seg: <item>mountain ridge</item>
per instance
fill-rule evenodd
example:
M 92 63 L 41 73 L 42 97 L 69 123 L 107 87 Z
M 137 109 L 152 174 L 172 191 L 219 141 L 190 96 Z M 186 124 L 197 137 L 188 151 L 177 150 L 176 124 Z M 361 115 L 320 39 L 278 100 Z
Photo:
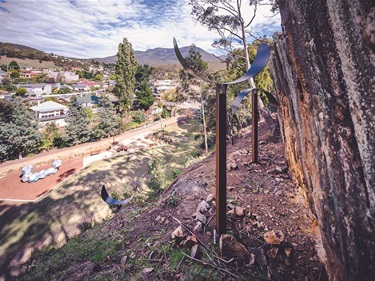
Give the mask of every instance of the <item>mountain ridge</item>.
M 137 60 L 139 64 L 145 64 L 156 67 L 171 65 L 180 66 L 173 48 L 156 47 L 145 51 L 134 51 Z M 44 61 L 56 60 L 51 57 L 56 54 L 49 53 L 24 45 L 12 43 L 0 42 L 0 54 L 15 58 L 32 58 L 41 59 Z M 210 68 L 216 70 L 225 68 L 225 64 L 216 56 L 196 46 L 196 50 L 202 55 L 202 60 L 208 63 Z M 81 61 L 88 62 L 93 60 L 102 63 L 110 63 L 115 64 L 117 59 L 117 55 L 100 58 L 80 58 L 66 57 Z M 183 56 L 187 56 L 191 46 L 180 47 L 180 50 Z M 67 56 L 58 56 L 63 58 Z
M 147 64 L 154 67 L 166 65 L 175 64 L 179 65 L 178 61 L 173 48 L 168 48 L 156 47 L 156 48 L 145 50 L 147 51 L 134 51 L 137 60 L 139 64 Z M 217 69 L 221 69 L 225 68 L 225 64 L 222 63 L 221 60 L 214 55 L 202 49 L 203 48 L 196 47 L 196 49 L 202 56 L 202 60 L 208 63 L 211 68 Z M 91 58 L 91 60 L 95 60 L 99 62 L 110 63 L 116 63 L 117 55 L 116 55 L 106 57 L 102 58 Z M 191 46 L 180 47 L 181 54 L 184 56 L 188 55 L 188 52 Z

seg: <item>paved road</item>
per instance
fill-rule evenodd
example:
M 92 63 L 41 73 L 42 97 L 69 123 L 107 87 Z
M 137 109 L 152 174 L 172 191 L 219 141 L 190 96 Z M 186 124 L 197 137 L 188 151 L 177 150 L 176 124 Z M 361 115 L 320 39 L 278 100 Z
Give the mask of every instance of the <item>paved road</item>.
M 104 151 L 108 149 L 112 143 L 113 137 L 109 138 L 103 139 L 97 142 L 94 142 L 82 144 L 72 147 L 61 149 L 54 149 L 50 151 L 42 153 L 32 156 L 26 157 L 22 159 L 13 160 L 0 164 L 0 178 L 4 177 L 8 172 L 17 170 L 17 169 L 21 170 L 23 166 L 30 164 L 35 165 L 48 162 L 51 162 L 56 159 L 69 159 L 78 157 L 90 154 L 90 151 L 97 150 L 99 149 Z M 176 116 L 168 119 L 164 119 L 151 125 L 131 130 L 124 133 L 115 137 L 115 142 L 125 141 L 132 138 L 144 135 L 158 129 L 161 129 L 163 125 L 170 126 L 177 126 L 177 118 L 183 118 L 183 116 Z

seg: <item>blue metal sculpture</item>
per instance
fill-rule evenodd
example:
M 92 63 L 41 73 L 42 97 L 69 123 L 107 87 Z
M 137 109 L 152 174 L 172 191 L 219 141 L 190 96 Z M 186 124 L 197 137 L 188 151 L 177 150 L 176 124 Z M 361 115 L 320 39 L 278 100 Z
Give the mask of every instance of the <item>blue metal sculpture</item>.
M 258 48 L 254 61 L 251 66 L 245 74 L 241 77 L 233 81 L 229 82 L 222 83 L 220 84 L 230 85 L 237 84 L 248 80 L 256 76 L 266 65 L 268 61 L 270 54 L 270 50 L 268 44 L 261 44 Z M 189 67 L 178 48 L 177 42 L 175 38 L 173 38 L 174 45 L 174 49 L 177 57 L 186 72 L 198 79 L 217 84 L 218 82 L 208 80 L 208 79 L 203 77 L 196 73 Z
M 113 205 L 123 205 L 127 204 L 132 200 L 133 196 L 130 197 L 126 199 L 122 200 L 117 200 L 111 197 L 108 193 L 105 187 L 105 185 L 103 185 L 101 191 L 101 196 L 104 201 L 108 204 Z

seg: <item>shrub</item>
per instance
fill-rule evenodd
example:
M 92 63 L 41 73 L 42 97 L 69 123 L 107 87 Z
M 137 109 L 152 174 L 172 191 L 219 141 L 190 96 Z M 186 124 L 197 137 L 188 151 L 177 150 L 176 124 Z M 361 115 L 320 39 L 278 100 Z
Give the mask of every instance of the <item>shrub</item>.
M 146 116 L 145 114 L 141 112 L 137 112 L 133 117 L 133 121 L 139 124 L 145 122 L 146 120 Z

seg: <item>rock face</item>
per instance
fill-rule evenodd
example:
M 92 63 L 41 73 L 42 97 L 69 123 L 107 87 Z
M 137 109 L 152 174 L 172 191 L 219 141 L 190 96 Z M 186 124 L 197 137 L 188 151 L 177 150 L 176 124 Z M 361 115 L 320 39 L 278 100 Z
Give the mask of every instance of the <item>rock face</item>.
M 320 227 L 323 245 L 326 252 L 325 263 L 330 280 L 371 280 L 375 275 L 375 108 L 375 4 L 373 0 L 278 0 L 282 21 L 283 33 L 275 44 L 271 62 L 271 68 L 275 81 L 278 99 L 280 103 L 279 115 L 282 135 L 291 174 L 299 185 Z

